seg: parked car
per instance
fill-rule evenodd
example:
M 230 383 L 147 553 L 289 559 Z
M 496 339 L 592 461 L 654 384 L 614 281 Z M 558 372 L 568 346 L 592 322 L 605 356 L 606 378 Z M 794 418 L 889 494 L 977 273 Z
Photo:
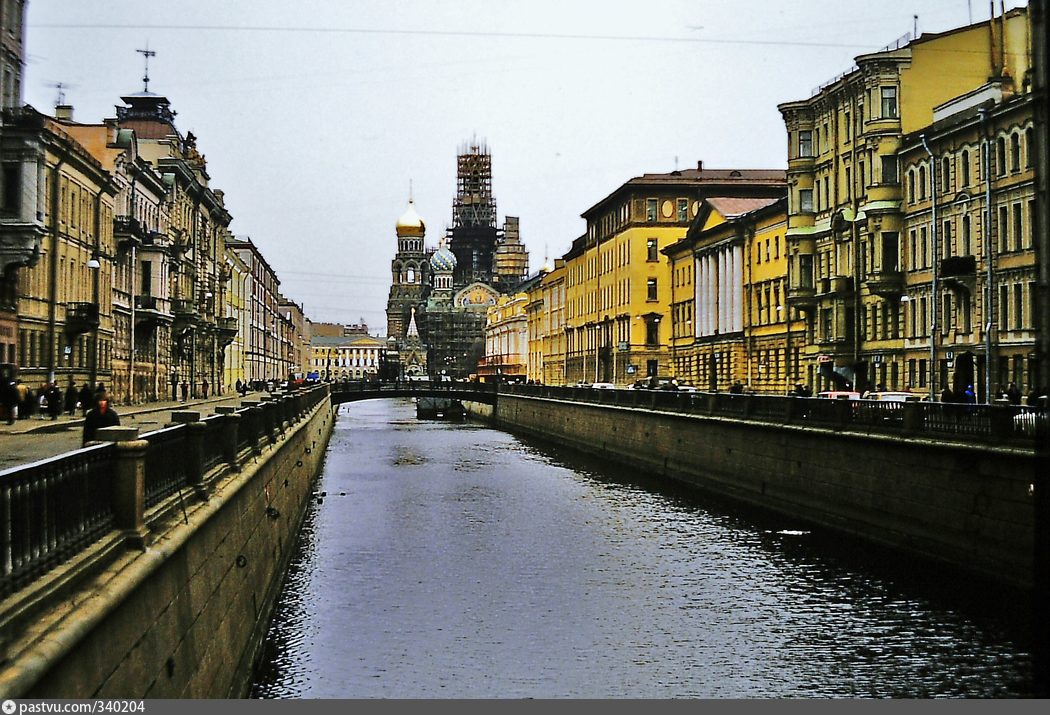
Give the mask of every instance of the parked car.
M 615 389 L 616 386 L 612 383 L 608 382 L 595 382 L 590 385 L 591 388 L 596 389 Z
M 861 393 L 854 391 L 825 391 L 818 393 L 818 398 L 835 399 L 857 400 L 861 399 Z
M 691 385 L 687 385 L 679 384 L 677 388 L 679 392 L 699 392 L 698 388 Z
M 910 392 L 883 391 L 870 393 L 863 399 L 880 401 L 905 402 L 921 401 L 924 396 Z

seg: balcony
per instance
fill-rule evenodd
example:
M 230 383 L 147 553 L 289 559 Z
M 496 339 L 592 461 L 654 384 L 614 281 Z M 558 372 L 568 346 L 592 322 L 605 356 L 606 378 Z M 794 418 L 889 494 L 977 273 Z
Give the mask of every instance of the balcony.
M 845 276 L 820 277 L 816 292 L 818 296 L 825 297 L 845 295 L 853 291 L 853 277 Z
M 816 291 L 811 284 L 806 286 L 789 286 L 787 290 L 787 300 L 789 304 L 801 309 L 811 308 L 817 305 Z
M 217 331 L 220 346 L 225 347 L 232 343 L 238 333 L 238 319 L 235 317 L 218 318 L 217 325 Z
M 161 309 L 162 307 L 156 296 L 148 295 L 137 295 L 135 298 L 135 320 L 137 329 L 153 330 L 159 323 L 172 323 L 172 316 Z
M 870 273 L 865 280 L 864 284 L 872 294 L 885 298 L 890 298 L 899 296 L 904 291 L 905 281 L 903 272 L 888 270 L 882 270 Z
M 952 256 L 941 260 L 939 266 L 939 275 L 943 283 L 954 290 L 960 290 L 972 293 L 975 287 L 977 269 L 975 256 Z
M 146 233 L 141 223 L 135 218 L 128 216 L 118 216 L 114 218 L 114 238 L 116 241 L 119 249 L 123 250 L 141 246 L 144 240 Z
M 199 321 L 199 315 L 193 301 L 185 299 L 173 299 L 171 302 L 174 319 L 174 324 L 173 329 L 178 333 L 183 333 L 187 330 L 191 330 L 195 328 Z
M 76 302 L 66 304 L 66 318 L 64 332 L 72 338 L 94 330 L 100 326 L 98 304 L 87 302 Z

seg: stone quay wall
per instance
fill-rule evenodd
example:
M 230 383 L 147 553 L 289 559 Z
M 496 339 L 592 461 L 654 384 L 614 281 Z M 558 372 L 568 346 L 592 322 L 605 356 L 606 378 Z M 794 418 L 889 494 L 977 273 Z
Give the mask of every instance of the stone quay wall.
M 326 389 L 305 403 L 299 398 L 280 398 L 221 417 L 223 427 L 214 432 L 192 413 L 174 413 L 173 420 L 187 423 L 189 441 L 173 459 L 195 461 L 203 473 L 195 484 L 143 510 L 143 460 L 116 468 L 114 500 L 139 504 L 139 524 L 126 524 L 0 603 L 0 624 L 5 630 L 0 646 L 0 698 L 219 698 L 244 696 L 250 684 L 253 664 L 265 634 L 336 417 Z M 210 467 L 199 458 L 219 447 L 201 443 L 201 435 L 221 435 L 228 461 Z M 124 452 L 145 451 L 146 440 L 122 435 L 115 446 Z M 239 421 L 262 437 L 245 440 L 233 426 Z
M 1034 508 L 1032 490 L 1036 463 L 1035 450 L 895 435 L 851 433 L 824 428 L 578 402 L 540 397 L 501 394 L 495 412 L 467 403 L 473 415 L 491 419 L 496 426 L 624 463 L 744 502 L 1017 587 L 1031 588 L 1033 569 Z

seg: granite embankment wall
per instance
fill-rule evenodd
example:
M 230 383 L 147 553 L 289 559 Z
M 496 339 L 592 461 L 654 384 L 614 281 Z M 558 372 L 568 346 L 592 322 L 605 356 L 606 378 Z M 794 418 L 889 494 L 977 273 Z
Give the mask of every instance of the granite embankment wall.
M 20 593 L 24 618 L 9 617 L 2 648 L 5 659 L 0 666 L 0 695 L 21 698 L 194 698 L 237 697 L 246 694 L 254 658 L 261 643 L 336 419 L 327 395 L 296 422 L 287 425 L 273 441 L 265 440 L 240 454 L 236 468 L 216 469 L 204 483 L 203 495 L 174 495 L 145 513 L 145 548 L 128 549 L 119 532 L 99 542 L 48 577 L 64 584 L 30 597 Z
M 495 412 L 470 403 L 471 413 L 491 419 L 498 427 L 613 459 L 729 497 L 981 575 L 997 581 L 1025 588 L 1032 586 L 1034 507 L 1030 490 L 1035 470 L 1035 454 L 1030 450 L 884 435 L 870 435 L 795 425 L 780 425 L 753 421 L 501 394 Z

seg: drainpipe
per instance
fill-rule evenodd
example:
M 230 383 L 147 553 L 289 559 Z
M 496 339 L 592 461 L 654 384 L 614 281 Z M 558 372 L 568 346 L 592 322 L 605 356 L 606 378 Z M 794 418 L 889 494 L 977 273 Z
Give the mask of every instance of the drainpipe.
M 985 267 L 986 268 L 984 306 L 985 319 L 984 330 L 985 366 L 985 402 L 991 404 L 993 399 L 992 390 L 993 368 L 993 340 L 992 335 L 995 324 L 993 267 L 994 255 L 993 247 L 994 239 L 992 220 L 991 144 L 988 129 L 989 116 L 987 107 L 982 107 L 979 112 L 983 138 L 982 145 L 982 173 L 985 184 L 985 196 L 983 216 L 983 234 Z
M 66 160 L 64 154 L 60 154 L 59 158 L 53 169 L 51 199 L 51 247 L 49 285 L 48 318 L 48 352 L 47 365 L 49 382 L 54 382 L 56 366 L 55 362 L 57 346 L 56 344 L 57 310 L 58 256 L 59 215 L 61 210 L 60 193 L 60 170 Z
M 936 203 L 937 181 L 937 168 L 934 155 L 927 142 L 926 135 L 924 134 L 919 137 L 930 160 L 931 206 L 931 246 L 932 250 L 931 313 L 929 324 L 930 332 L 930 368 L 929 389 L 931 402 L 936 399 L 936 379 L 937 375 L 936 356 L 936 338 L 938 311 L 938 272 L 939 250 L 937 227 L 937 207 Z
M 130 255 L 130 293 L 129 358 L 128 363 L 129 367 L 128 404 L 134 404 L 134 388 L 135 338 L 136 305 L 137 295 L 136 288 L 137 269 L 136 248 L 133 240 Z M 135 219 L 135 189 L 138 173 L 137 171 L 133 174 L 130 189 L 130 199 L 129 214 L 133 223 Z

